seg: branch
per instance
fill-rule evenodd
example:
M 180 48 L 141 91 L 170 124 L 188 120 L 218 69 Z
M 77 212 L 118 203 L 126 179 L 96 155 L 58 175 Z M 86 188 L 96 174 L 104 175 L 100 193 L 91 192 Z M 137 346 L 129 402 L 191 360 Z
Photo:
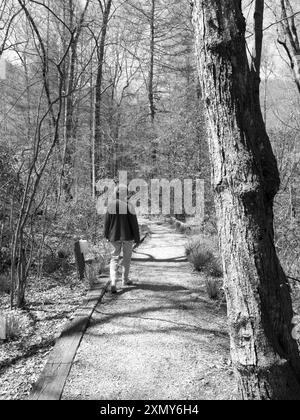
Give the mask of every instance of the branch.
M 287 276 L 287 278 L 293 281 L 299 282 L 300 284 L 300 279 L 295 278 L 293 277 Z
M 47 5 L 35 0 L 28 0 L 32 3 L 34 3 L 43 7 L 55 17 L 72 35 L 72 31 L 71 30 L 65 22 L 64 20 L 63 20 L 49 7 Z
M 292 30 L 289 23 L 287 15 L 287 10 L 285 0 L 281 0 L 281 8 L 283 20 L 281 21 L 286 23 L 282 25 L 283 29 L 288 37 L 289 39 L 289 41 L 294 51 L 298 50 L 297 49 L 296 41 L 293 36 Z
M 292 56 L 288 47 L 286 43 L 287 42 L 281 41 L 278 37 L 278 42 L 282 47 L 283 45 L 283 47 L 287 54 L 289 58 L 290 62 L 290 66 L 293 70 L 294 66 L 294 64 Z
M 8 24 L 4 38 L 2 43 L 0 47 L 0 59 L 5 49 L 5 46 L 9 36 L 9 32 L 11 28 L 13 22 L 15 18 L 19 15 L 22 10 L 23 9 L 19 9 L 11 18 Z
M 300 11 L 296 12 L 289 16 L 283 17 L 283 18 L 276 21 L 264 28 L 264 32 L 265 31 L 276 25 L 279 25 L 277 24 L 282 23 L 295 17 L 300 14 Z
M 51 96 L 49 86 L 47 80 L 48 71 L 47 58 L 47 54 L 45 45 L 35 22 L 30 13 L 24 1 L 20 0 L 18 0 L 19 3 L 23 10 L 24 10 L 25 14 L 38 38 L 42 52 L 43 57 L 42 58 L 43 72 L 43 76 L 44 86 L 49 106 L 51 103 Z M 54 126 L 55 124 L 55 118 L 52 108 L 51 110 L 52 119 Z

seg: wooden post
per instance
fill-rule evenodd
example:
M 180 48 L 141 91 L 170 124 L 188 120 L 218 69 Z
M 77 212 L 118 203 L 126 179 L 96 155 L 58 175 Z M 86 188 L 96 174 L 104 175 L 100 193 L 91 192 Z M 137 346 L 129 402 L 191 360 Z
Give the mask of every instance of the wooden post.
M 81 249 L 80 242 L 81 241 L 79 241 L 75 243 L 74 248 L 75 258 L 79 276 L 80 280 L 84 280 L 85 276 L 85 261 L 84 256 Z
M 89 251 L 89 245 L 88 241 L 84 240 L 80 240 L 76 242 L 74 247 L 75 257 L 76 262 L 80 279 L 82 281 L 85 277 L 85 268 Z

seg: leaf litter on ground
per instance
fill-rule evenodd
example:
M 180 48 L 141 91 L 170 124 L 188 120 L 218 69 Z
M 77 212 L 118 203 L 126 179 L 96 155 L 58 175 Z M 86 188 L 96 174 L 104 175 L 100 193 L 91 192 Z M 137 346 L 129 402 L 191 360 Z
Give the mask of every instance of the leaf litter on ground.
M 39 281 L 33 278 L 29 280 L 26 307 L 22 310 L 9 311 L 10 297 L 6 295 L 0 294 L 0 314 L 13 316 L 16 321 L 15 330 L 15 337 L 5 342 L 0 342 L 0 400 L 19 400 L 26 399 L 30 393 L 33 385 L 37 380 L 45 365 L 49 354 L 66 323 L 73 318 L 76 311 L 83 303 L 88 289 L 87 284 L 77 281 L 77 273 L 73 271 L 67 275 L 58 272 L 51 276 L 44 277 Z

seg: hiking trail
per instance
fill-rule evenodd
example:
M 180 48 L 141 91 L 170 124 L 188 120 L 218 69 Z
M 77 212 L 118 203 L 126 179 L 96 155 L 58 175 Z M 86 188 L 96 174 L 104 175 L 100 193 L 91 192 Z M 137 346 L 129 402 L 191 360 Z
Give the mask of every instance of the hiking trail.
M 193 273 L 191 265 L 184 258 L 186 238 L 169 225 L 150 222 L 151 235 L 134 254 L 131 273 L 134 285 L 123 289 L 119 286 L 117 295 L 106 294 L 96 308 L 88 328 L 81 342 L 62 396 L 66 400 L 101 400 L 202 399 L 232 399 L 235 383 L 229 360 L 229 341 L 225 308 L 217 309 L 216 303 L 208 299 L 205 289 L 205 278 Z

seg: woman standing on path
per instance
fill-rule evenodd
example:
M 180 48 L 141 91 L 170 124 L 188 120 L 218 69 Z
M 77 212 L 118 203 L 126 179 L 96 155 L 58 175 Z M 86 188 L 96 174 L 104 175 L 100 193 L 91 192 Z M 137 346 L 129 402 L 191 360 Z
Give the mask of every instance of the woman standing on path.
M 109 203 L 107 212 L 105 217 L 104 230 L 104 235 L 112 244 L 113 248 L 110 266 L 111 292 L 115 294 L 117 291 L 116 287 L 118 266 L 122 250 L 123 250 L 122 273 L 122 287 L 133 284 L 132 283 L 129 278 L 130 267 L 134 243 L 139 244 L 140 242 L 140 236 L 137 218 L 133 205 L 129 203 L 128 194 L 128 189 L 126 185 L 118 185 L 114 192 L 114 199 Z

